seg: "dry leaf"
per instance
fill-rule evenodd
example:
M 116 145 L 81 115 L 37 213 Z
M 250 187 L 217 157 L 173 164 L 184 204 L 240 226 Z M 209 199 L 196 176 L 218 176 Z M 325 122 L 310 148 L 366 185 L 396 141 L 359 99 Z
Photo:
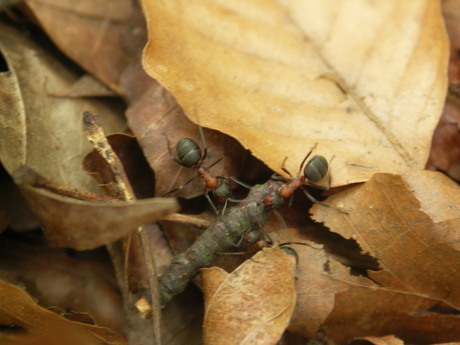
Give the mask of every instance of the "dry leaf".
M 18 179 L 17 182 L 29 205 L 39 220 L 49 243 L 54 246 L 68 247 L 80 250 L 91 249 L 111 243 L 128 235 L 139 226 L 160 220 L 166 214 L 178 210 L 177 202 L 170 198 L 153 198 L 128 202 L 119 200 L 101 202 L 80 200 L 50 192 L 45 189 L 35 187 Z
M 77 253 L 65 249 L 51 248 L 44 243 L 42 236 L 10 236 L 6 235 L 0 237 L 0 272 L 4 272 L 15 281 L 23 283 L 31 295 L 38 300 L 41 306 L 45 307 L 58 306 L 67 311 L 76 311 L 89 313 L 96 321 L 99 326 L 109 327 L 116 331 L 123 331 L 126 321 L 124 317 L 122 301 L 111 263 L 105 251 Z
M 442 2 L 443 12 L 447 30 L 450 40 L 451 50 L 448 73 L 450 85 L 449 92 L 441 119 L 438 124 L 434 133 L 431 151 L 427 167 L 428 169 L 444 171 L 455 180 L 460 180 L 460 104 L 460 93 L 459 89 L 460 75 L 460 63 L 458 53 L 460 46 L 460 2 L 456 1 L 447 0 Z
M 133 2 L 128 0 L 108 1 L 97 1 L 85 0 L 76 2 L 69 0 L 34 0 L 26 2 L 34 17 L 57 46 L 72 59 L 111 88 L 119 92 L 119 77 L 129 60 L 128 53 L 122 48 L 124 35 L 136 36 L 135 28 L 130 27 L 131 19 L 133 12 Z
M 83 344 L 94 345 L 123 345 L 128 343 L 121 336 L 107 328 L 93 326 L 88 324 L 71 321 L 60 316 L 37 305 L 26 292 L 17 287 L 0 280 L 0 323 L 3 327 L 0 333 L 0 343 L 7 345 L 36 345 L 43 344 L 56 345 L 60 344 L 77 345 Z
M 204 336 L 204 343 L 210 345 L 235 344 L 276 344 L 281 337 L 290 319 L 295 303 L 296 296 L 294 283 L 295 265 L 295 258 L 291 255 L 285 253 L 278 247 L 266 248 L 244 263 L 232 273 L 228 274 L 219 268 L 202 269 L 204 283 L 205 303 Z
M 143 64 L 148 73 L 168 89 L 193 121 L 198 117 L 204 126 L 219 130 L 234 137 L 271 168 L 280 173 L 283 159 L 288 156 L 287 167 L 294 175 L 302 158 L 314 143 L 318 143 L 317 152 L 332 159 L 333 186 L 366 180 L 376 172 L 400 172 L 424 166 L 428 156 L 432 133 L 441 113 L 446 89 L 446 69 L 448 57 L 448 44 L 444 29 L 439 2 L 428 0 L 409 1 L 383 0 L 373 2 L 338 0 L 326 2 L 310 1 L 271 2 L 247 1 L 220 2 L 196 1 L 191 4 L 185 1 L 178 2 L 143 0 L 149 33 L 149 42 L 144 53 Z
M 53 56 L 46 52 L 25 35 L 3 24 L 0 28 L 0 50 L 6 60 L 9 71 L 0 74 L 0 151 L 0 158 L 7 171 L 11 174 L 24 164 L 50 179 L 85 190 L 99 190 L 95 182 L 81 170 L 81 162 L 86 153 L 91 151 L 82 127 L 82 111 L 91 109 L 100 114 L 107 131 L 112 132 L 123 127 L 123 121 L 118 117 L 120 110 L 114 110 L 99 100 L 56 98 L 48 94 L 48 89 L 57 90 L 66 89 L 79 78 Z
M 409 343 L 458 341 L 460 337 L 460 297 L 459 285 L 460 239 L 458 229 L 460 225 L 460 193 L 457 185 L 439 172 L 417 171 L 402 176 L 387 174 L 377 174 L 368 182 L 332 196 L 326 202 L 338 208 L 346 201 L 347 215 L 317 204 L 313 209 L 314 219 L 323 223 L 333 231 L 348 239 L 354 239 L 364 253 L 368 253 L 378 261 L 379 270 L 367 272 L 368 277 L 350 275 L 348 269 L 334 261 L 327 259 L 322 252 L 307 247 L 295 247 L 300 257 L 298 269 L 298 304 L 289 330 L 312 338 L 320 326 L 329 338 L 340 344 L 344 344 L 356 337 L 367 335 L 377 336 L 390 333 Z
M 81 77 L 72 85 L 66 90 L 61 90 L 54 93 L 51 89 L 49 91 L 51 95 L 59 97 L 70 97 L 74 98 L 95 97 L 113 97 L 117 95 L 114 92 L 91 75 L 86 74 Z

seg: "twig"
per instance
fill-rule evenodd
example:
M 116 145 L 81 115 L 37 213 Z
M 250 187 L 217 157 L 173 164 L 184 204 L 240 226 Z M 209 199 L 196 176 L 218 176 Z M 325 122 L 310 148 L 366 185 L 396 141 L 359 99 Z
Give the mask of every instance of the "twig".
M 107 163 L 112 173 L 115 183 L 111 189 L 112 197 L 117 197 L 124 200 L 135 200 L 136 198 L 121 161 L 110 145 L 101 126 L 97 122 L 96 118 L 92 113 L 85 111 L 83 115 L 84 130 L 89 140 L 95 149 L 104 159 Z M 148 298 L 152 304 L 153 345 L 161 345 L 161 314 L 159 306 L 159 293 L 153 254 L 150 247 L 149 235 L 143 225 L 137 228 L 137 235 L 139 236 L 145 261 L 150 291 Z M 127 237 L 125 244 L 129 251 L 131 237 Z M 122 265 L 126 268 L 126 262 Z M 128 255 L 125 255 L 127 261 Z
M 177 255 L 166 271 L 160 278 L 159 284 L 161 305 L 165 305 L 176 295 L 183 291 L 191 278 L 196 275 L 199 269 L 209 266 L 216 258 L 218 254 L 236 246 L 244 235 L 253 230 L 261 228 L 268 219 L 271 214 L 272 209 L 277 208 L 283 203 L 284 199 L 279 196 L 278 190 L 284 183 L 279 181 L 270 180 L 262 185 L 257 185 L 252 188 L 246 199 L 241 202 L 232 208 L 223 216 L 218 218 L 201 236 L 197 241 L 182 254 Z M 269 207 L 266 206 L 269 199 Z

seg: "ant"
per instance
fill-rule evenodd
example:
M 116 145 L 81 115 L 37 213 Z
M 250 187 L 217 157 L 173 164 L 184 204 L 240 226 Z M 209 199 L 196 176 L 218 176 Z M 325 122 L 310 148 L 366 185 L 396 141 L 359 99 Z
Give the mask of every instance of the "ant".
M 182 189 L 189 185 L 196 177 L 202 178 L 205 183 L 204 194 L 206 198 L 218 216 L 219 212 L 208 194 L 210 191 L 219 202 L 224 202 L 222 214 L 224 214 L 228 201 L 233 202 L 241 202 L 231 198 L 231 194 L 230 181 L 233 181 L 248 189 L 251 187 L 233 177 L 223 176 L 214 176 L 208 170 L 222 161 L 224 157 L 221 157 L 206 167 L 202 164 L 207 156 L 208 150 L 202 128 L 199 124 L 198 126 L 199 131 L 204 148 L 203 151 L 196 141 L 190 138 L 184 138 L 180 139 L 176 146 L 176 157 L 172 152 L 168 138 L 166 137 L 168 150 L 171 156 L 176 163 L 187 168 L 192 168 L 196 170 L 196 175 L 179 187 L 168 192 L 162 196 L 165 196 Z
M 292 204 L 292 198 L 294 191 L 300 188 L 310 201 L 314 203 L 333 208 L 332 206 L 322 203 L 315 198 L 302 187 L 305 185 L 310 185 L 316 188 L 327 190 L 330 188 L 331 177 L 328 173 L 329 169 L 329 165 L 327 159 L 323 156 L 317 155 L 312 158 L 305 164 L 307 160 L 311 155 L 316 146 L 316 144 L 310 150 L 301 162 L 297 176 L 294 178 L 292 174 L 285 168 L 286 156 L 283 161 L 281 169 L 289 175 L 290 179 L 288 180 L 281 176 L 275 174 L 272 179 L 284 181 L 286 182 L 278 189 L 278 194 L 281 198 L 286 199 L 291 198 L 290 204 Z M 328 174 L 328 184 L 324 187 L 316 184 L 327 176 Z M 265 206 L 270 207 L 271 203 L 273 197 L 268 196 L 264 200 Z M 348 213 L 342 210 L 336 209 L 343 213 Z

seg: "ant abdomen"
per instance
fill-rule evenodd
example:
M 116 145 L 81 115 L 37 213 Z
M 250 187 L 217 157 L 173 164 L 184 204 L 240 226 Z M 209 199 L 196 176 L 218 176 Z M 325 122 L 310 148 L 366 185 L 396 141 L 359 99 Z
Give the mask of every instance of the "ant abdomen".
M 183 138 L 177 143 L 176 148 L 176 153 L 180 163 L 181 164 L 186 167 L 191 167 L 199 163 L 202 158 L 202 152 L 200 147 L 193 139 L 189 138 Z
M 325 157 L 321 156 L 322 155 L 317 155 L 312 158 L 307 164 L 304 169 L 304 176 L 310 181 L 314 183 L 318 182 L 324 178 L 327 174 L 328 170 L 328 162 Z
M 220 201 L 218 202 L 223 202 L 227 199 L 228 199 L 231 193 L 230 184 L 226 182 L 221 182 L 213 191 L 214 196 Z

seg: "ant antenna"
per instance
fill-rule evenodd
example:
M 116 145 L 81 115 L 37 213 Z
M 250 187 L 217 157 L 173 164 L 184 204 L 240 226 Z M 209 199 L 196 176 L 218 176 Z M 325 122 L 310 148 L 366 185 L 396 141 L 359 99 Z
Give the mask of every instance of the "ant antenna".
M 203 160 L 207 155 L 207 146 L 203 130 L 201 125 L 200 120 L 197 109 L 197 106 L 195 102 L 194 107 L 195 116 L 198 126 L 199 133 L 203 144 L 204 149 Z

